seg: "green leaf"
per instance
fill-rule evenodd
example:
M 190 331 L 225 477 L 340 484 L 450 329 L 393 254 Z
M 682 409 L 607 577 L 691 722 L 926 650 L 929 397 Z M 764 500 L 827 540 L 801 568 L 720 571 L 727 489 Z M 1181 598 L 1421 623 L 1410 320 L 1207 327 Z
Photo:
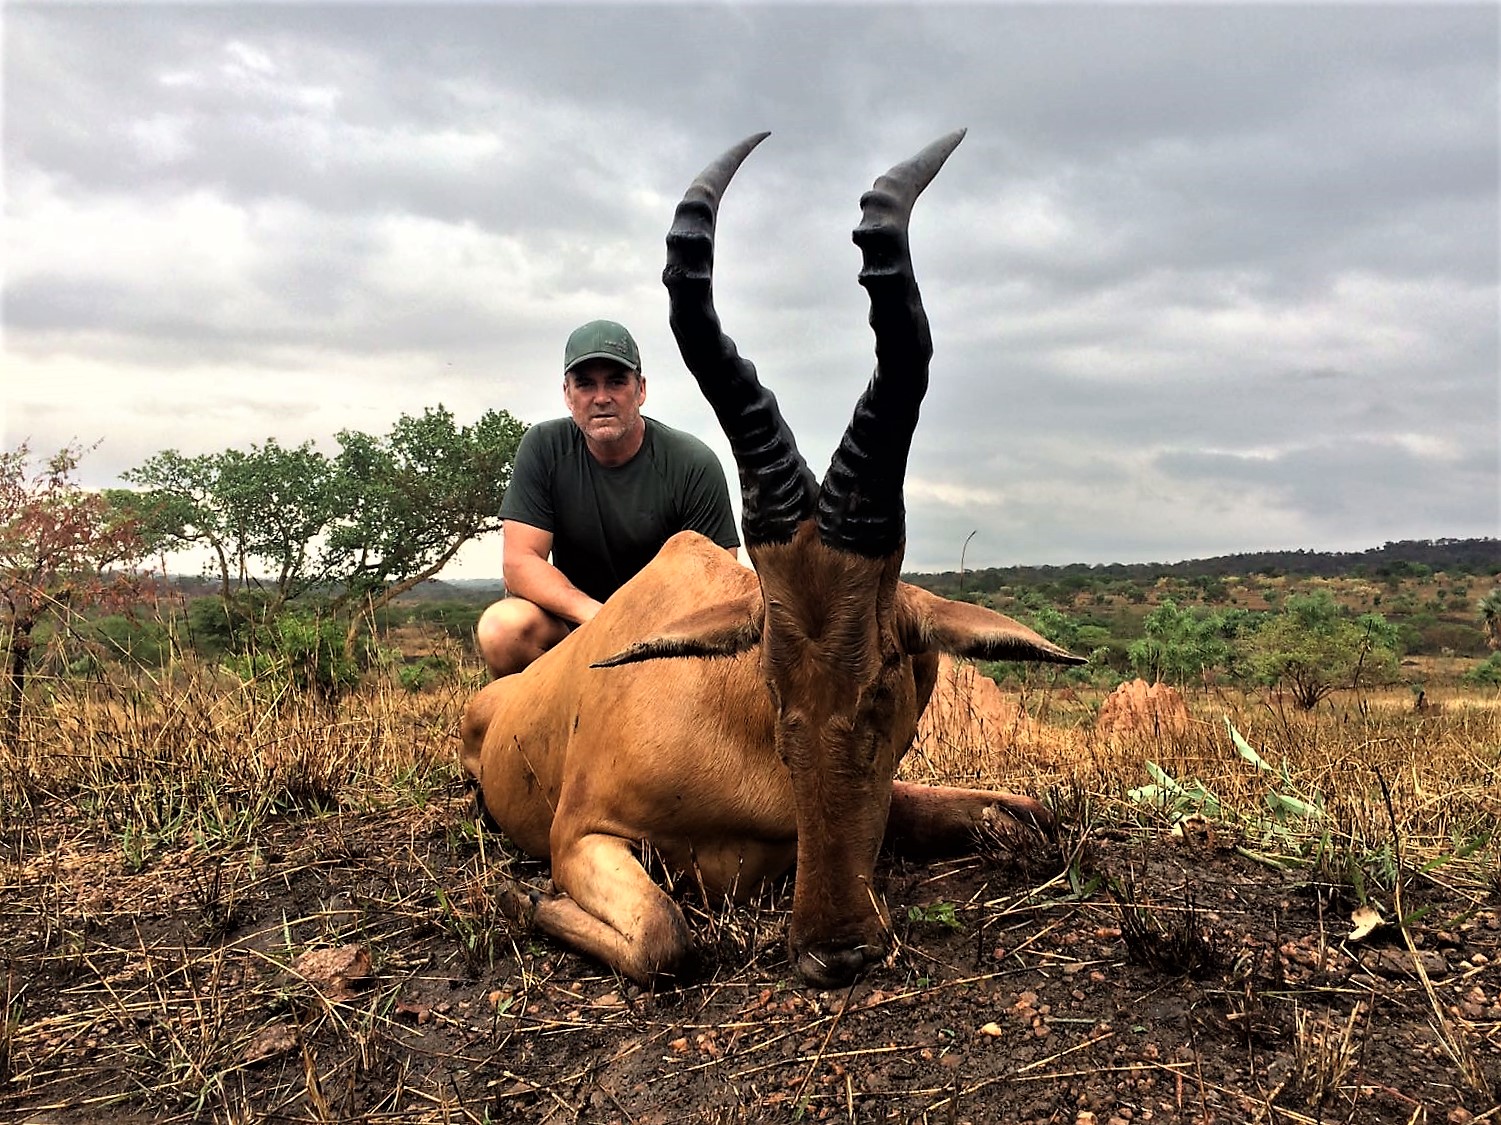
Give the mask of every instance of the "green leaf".
M 1247 741 L 1233 725 L 1227 714 L 1224 718 L 1227 729 L 1238 754 L 1244 759 L 1263 771 L 1276 772 Z
M 1324 814 L 1321 806 L 1292 795 L 1269 792 L 1266 797 L 1267 805 L 1277 815 L 1287 815 L 1311 819 L 1320 817 Z

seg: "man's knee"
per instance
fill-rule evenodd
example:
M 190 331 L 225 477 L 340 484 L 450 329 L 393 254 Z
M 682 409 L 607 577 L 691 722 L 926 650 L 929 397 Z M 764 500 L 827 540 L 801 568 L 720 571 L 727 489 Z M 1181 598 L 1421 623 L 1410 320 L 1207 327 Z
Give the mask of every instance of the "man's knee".
M 568 626 L 533 603 L 521 598 L 510 597 L 486 607 L 476 626 L 476 643 L 493 677 L 497 678 L 520 671 L 568 634 Z

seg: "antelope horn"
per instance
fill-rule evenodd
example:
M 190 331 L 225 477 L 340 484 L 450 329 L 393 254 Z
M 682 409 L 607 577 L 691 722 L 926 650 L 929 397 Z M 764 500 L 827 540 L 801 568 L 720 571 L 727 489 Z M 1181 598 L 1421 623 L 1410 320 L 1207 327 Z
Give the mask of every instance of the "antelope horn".
M 908 240 L 908 225 L 913 204 L 966 134 L 962 129 L 936 141 L 910 160 L 892 168 L 861 198 L 862 220 L 852 235 L 864 258 L 859 280 L 870 296 L 870 323 L 876 338 L 877 368 L 833 457 L 817 497 L 817 521 L 820 538 L 828 546 L 873 558 L 901 551 L 905 535 L 903 485 L 911 441 L 928 381 L 928 366 L 932 353 L 931 335 L 912 268 Z
M 662 277 L 670 298 L 670 324 L 686 366 L 692 372 L 729 441 L 739 470 L 743 503 L 742 522 L 747 545 L 790 540 L 798 524 L 812 515 L 817 485 L 779 411 L 774 395 L 759 383 L 754 366 L 739 355 L 733 341 L 723 333 L 712 299 L 713 238 L 719 200 L 744 158 L 769 134 L 762 132 L 731 148 L 697 177 L 678 206 L 667 239 L 667 263 Z

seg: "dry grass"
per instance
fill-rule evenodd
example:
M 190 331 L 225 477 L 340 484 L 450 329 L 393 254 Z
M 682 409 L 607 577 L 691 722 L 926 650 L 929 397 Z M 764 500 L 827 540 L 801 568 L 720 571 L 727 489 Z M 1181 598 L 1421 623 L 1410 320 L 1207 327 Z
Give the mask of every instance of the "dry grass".
M 638 1009 L 623 981 L 558 979 L 555 958 L 523 957 L 492 895 L 496 869 L 542 876 L 472 824 L 455 757 L 457 716 L 479 676 L 471 670 L 424 694 L 370 688 L 329 711 L 297 698 L 270 698 L 199 669 L 178 667 L 158 677 L 120 673 L 95 683 L 51 683 L 26 712 L 22 738 L 0 753 L 0 1090 L 0 1116 L 10 1097 L 40 1120 L 132 1120 L 124 1107 L 148 1107 L 141 1120 L 457 1121 L 504 1120 L 510 1100 L 559 1097 L 557 1084 L 534 1090 L 509 1052 L 550 1038 L 621 1032 L 621 1051 L 665 1052 L 685 1021 L 655 1019 Z M 1299 868 L 1355 897 L 1398 894 L 1428 882 L 1477 905 L 1501 891 L 1495 832 L 1501 817 L 1501 709 L 1494 700 L 1440 693 L 1440 708 L 1416 715 L 1406 692 L 1300 713 L 1255 696 L 1208 694 L 1189 700 L 1195 723 L 1185 735 L 1100 739 L 1091 725 L 1097 700 L 1034 691 L 1007 744 L 981 748 L 961 715 L 926 739 L 904 768 L 912 779 L 1044 793 L 1089 829 L 1158 833 L 1192 812 L 1250 855 Z M 747 907 L 701 906 L 690 897 L 689 915 L 705 947 L 703 1002 L 778 952 L 786 906 L 773 895 Z M 1312 1108 L 1341 1089 L 1363 1032 L 1352 1017 L 1336 1024 L 1299 1015 L 1297 1087 Z M 469 1055 L 450 1062 L 495 1075 L 484 1115 L 428 1068 L 416 1067 L 424 1027 L 462 1024 Z M 351 995 L 332 994 L 292 970 L 303 951 L 352 944 L 375 951 L 382 982 Z M 518 969 L 478 1010 L 443 1010 L 444 981 L 469 976 L 512 954 Z M 1461 1067 L 1474 1054 L 1465 1029 L 1435 1001 L 1430 1021 Z M 711 1057 L 716 1037 L 795 1035 L 759 1019 L 754 1028 L 698 1027 Z M 578 995 L 577 1009 L 563 1019 L 529 1016 L 537 996 Z M 256 1037 L 278 1027 L 291 1045 L 270 1077 Z M 1271 767 L 1263 771 L 1235 754 L 1225 716 Z M 1321 806 L 1318 818 L 1280 813 L 1270 794 Z M 1150 761 L 1183 789 L 1145 796 Z M 1082 877 L 1080 836 L 1052 893 Z M 836 1024 L 824 1021 L 806 1052 L 811 1075 Z M 428 984 L 436 1000 L 417 1010 L 397 1001 Z M 350 869 L 357 875 L 331 884 L 327 873 Z
M 1152 762 L 1180 783 L 1196 779 L 1211 791 L 1221 811 L 1218 821 L 1239 826 L 1249 841 L 1282 847 L 1315 843 L 1326 835 L 1351 848 L 1375 851 L 1393 848 L 1394 830 L 1420 865 L 1481 838 L 1501 820 L 1501 696 L 1468 696 L 1456 691 L 1436 692 L 1439 708 L 1416 714 L 1410 691 L 1402 689 L 1334 701 L 1308 713 L 1259 693 L 1205 692 L 1188 697 L 1193 723 L 1187 732 L 1100 737 L 1093 728 L 1099 694 L 1067 698 L 1041 691 L 1027 701 L 1036 721 L 1017 731 L 1015 739 L 987 751 L 976 743 L 972 729 L 937 731 L 903 766 L 911 780 L 1015 789 L 1027 792 L 1076 790 L 1092 795 L 1096 811 L 1110 820 L 1172 819 L 1176 810 L 1129 796 L 1150 781 L 1143 763 Z M 1315 821 L 1271 817 L 1269 793 L 1318 799 L 1326 813 Z M 1226 727 L 1227 718 L 1273 770 L 1261 771 L 1237 755 Z M 1477 849 L 1467 874 L 1483 881 L 1495 849 Z M 1391 792 L 1391 816 L 1383 797 L 1383 785 Z

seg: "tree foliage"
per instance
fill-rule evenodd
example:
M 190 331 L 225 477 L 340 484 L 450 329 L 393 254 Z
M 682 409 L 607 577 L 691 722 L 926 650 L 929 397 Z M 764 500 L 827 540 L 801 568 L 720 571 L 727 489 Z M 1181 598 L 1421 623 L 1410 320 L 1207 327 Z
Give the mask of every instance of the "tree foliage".
M 1373 613 L 1353 617 L 1325 591 L 1307 595 L 1289 596 L 1281 612 L 1267 618 L 1250 638 L 1248 655 L 1253 669 L 1262 681 L 1288 689 L 1299 706 L 1309 710 L 1338 687 L 1357 688 L 1363 683 L 1395 675 L 1397 668 L 1397 631 L 1382 615 Z
M 288 602 L 328 582 L 314 545 L 338 515 L 332 463 L 308 443 L 287 450 L 273 438 L 246 451 L 229 449 L 218 454 L 187 457 L 169 448 L 121 476 L 142 489 L 138 492 L 112 492 L 109 497 L 122 510 L 134 513 L 155 549 L 168 552 L 204 548 L 209 552 L 227 605 L 237 594 L 254 589 L 264 594 L 268 613 L 273 616 Z
M 138 490 L 111 495 L 119 508 L 137 517 L 155 548 L 164 551 L 206 550 L 220 584 L 224 613 L 222 634 L 228 650 L 245 653 L 251 643 L 290 642 L 305 630 L 273 626 L 290 608 L 315 597 L 323 603 L 316 632 L 322 637 L 330 617 L 341 619 L 345 660 L 354 657 L 361 616 L 439 573 L 465 543 L 500 526 L 499 511 L 524 425 L 504 411 L 487 411 L 475 424 L 462 426 L 440 405 L 417 416 L 402 415 L 385 436 L 344 429 L 337 436 L 340 452 L 328 458 L 308 443 L 288 450 L 272 439 L 249 449 L 189 457 L 167 449 L 124 475 Z
M 440 572 L 466 542 L 500 527 L 499 510 L 524 426 L 506 412 L 489 411 L 472 426 L 458 427 L 451 413 L 441 406 L 418 417 L 402 416 L 383 440 L 350 430 L 337 435 L 342 449 L 334 464 L 338 518 L 331 526 L 322 553 L 323 570 L 343 589 L 342 599 L 373 610 Z
M 144 544 L 136 521 L 110 504 L 103 495 L 80 487 L 73 477 L 85 449 L 72 445 L 45 459 L 35 458 L 26 443 L 0 454 L 0 616 L 6 652 L 4 675 L 8 690 L 4 724 L 6 738 L 17 737 L 27 679 L 31 671 L 35 630 L 46 619 L 62 620 L 83 609 L 126 597 L 138 590 L 141 577 L 134 568 L 144 555 Z
M 1494 652 L 1501 651 L 1501 588 L 1496 588 L 1480 599 L 1476 607 L 1479 619 L 1485 634 L 1486 647 Z
M 1143 623 L 1144 636 L 1130 645 L 1127 651 L 1133 672 L 1150 682 L 1161 681 L 1181 686 L 1201 680 L 1213 668 L 1231 668 L 1234 653 L 1233 642 L 1249 620 L 1245 611 L 1206 612 L 1165 600 L 1148 614 Z

